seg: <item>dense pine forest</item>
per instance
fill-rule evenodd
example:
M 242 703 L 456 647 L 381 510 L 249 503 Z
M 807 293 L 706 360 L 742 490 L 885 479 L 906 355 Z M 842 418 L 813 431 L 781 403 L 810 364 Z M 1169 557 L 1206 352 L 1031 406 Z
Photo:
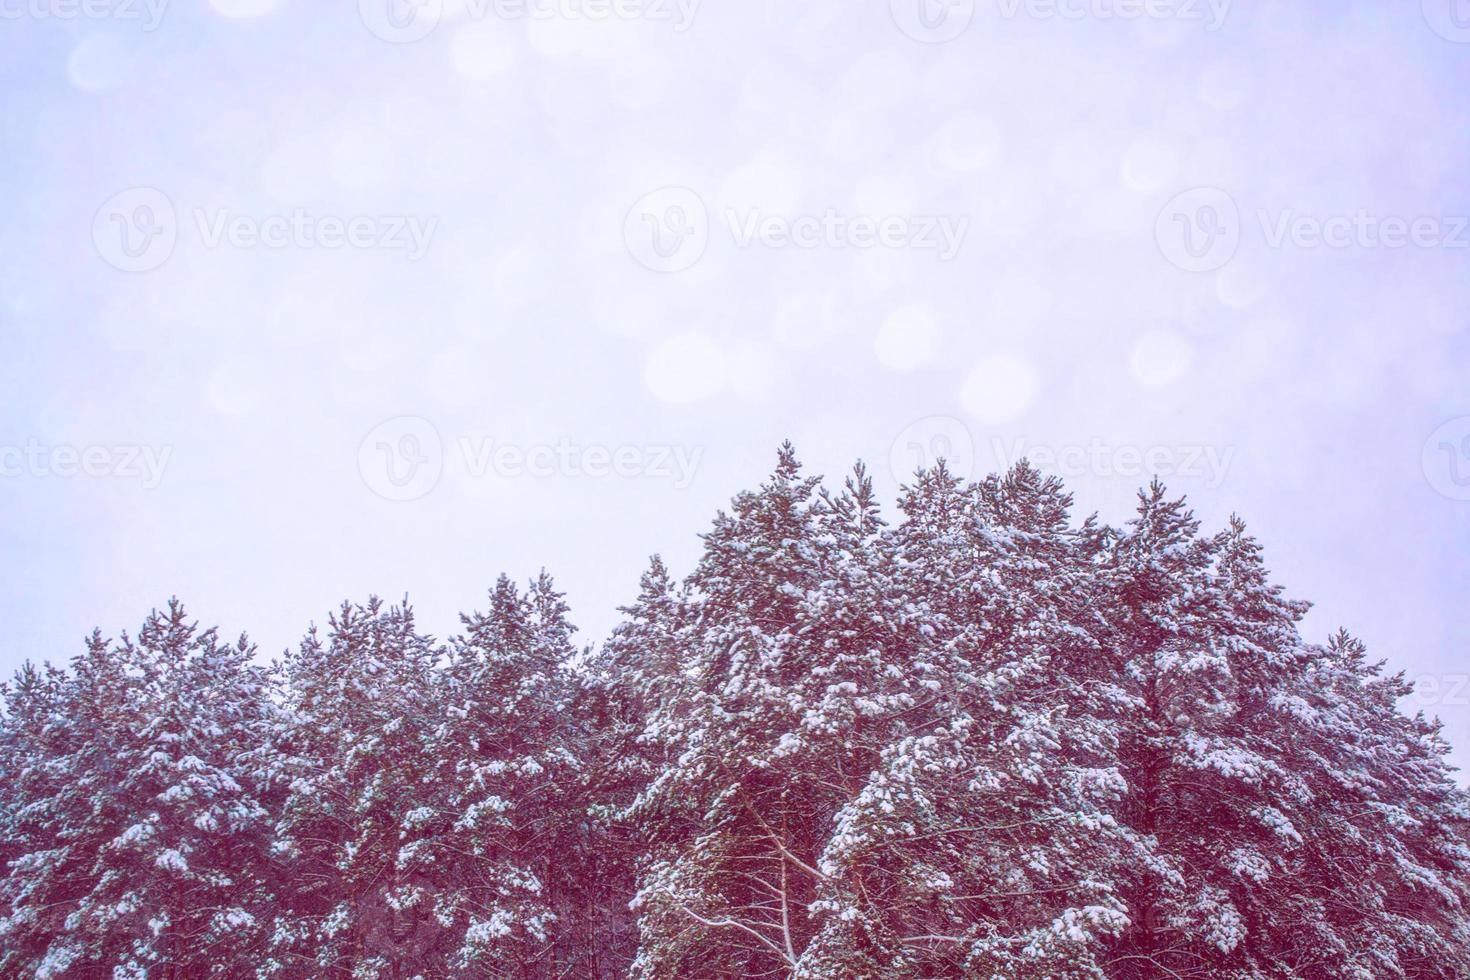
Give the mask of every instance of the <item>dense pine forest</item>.
M 715 518 L 696 569 L 680 582 L 655 557 L 610 638 L 592 649 L 577 646 L 567 604 L 547 574 L 521 587 L 503 577 L 447 641 L 421 633 L 408 604 L 346 603 L 278 661 L 267 664 L 245 638 L 229 643 L 171 602 L 115 641 L 96 632 L 66 668 L 26 665 L 5 688 L 0 754 L 0 977 L 519 978 L 1470 978 L 1470 798 L 1455 785 L 1436 723 L 1398 711 L 1408 687 L 1345 632 L 1314 643 L 1297 631 L 1307 605 L 1283 596 L 1242 522 L 1205 533 L 1183 503 L 1154 484 L 1123 527 L 1073 517 L 1065 488 L 1027 465 L 968 484 L 939 467 L 916 475 L 887 519 L 861 466 L 839 488 L 805 475 L 788 445 L 768 480 Z

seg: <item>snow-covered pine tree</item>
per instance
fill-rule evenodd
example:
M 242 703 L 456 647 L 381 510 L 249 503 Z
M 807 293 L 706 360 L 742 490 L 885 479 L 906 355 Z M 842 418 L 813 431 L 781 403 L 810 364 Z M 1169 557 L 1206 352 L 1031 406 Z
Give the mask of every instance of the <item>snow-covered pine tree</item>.
M 1289 799 L 1299 805 L 1268 818 L 1273 833 L 1293 843 L 1291 863 L 1258 883 L 1263 903 L 1273 913 L 1252 936 L 1252 950 L 1265 964 L 1288 964 L 1302 977 L 1445 978 L 1470 976 L 1470 797 L 1453 783 L 1437 721 L 1405 716 L 1396 706 L 1411 690 L 1402 675 L 1382 676 L 1382 663 L 1370 663 L 1361 642 L 1340 631 L 1326 646 L 1310 646 L 1304 674 L 1272 691 L 1272 708 L 1283 719 L 1271 737 L 1297 790 Z
M 39 667 L 27 661 L 12 681 L 0 688 L 5 713 L 0 718 L 0 855 L 5 873 L 0 879 L 0 972 L 18 974 L 24 964 L 39 962 L 59 932 L 63 904 L 82 894 L 78 884 L 70 882 L 77 864 L 61 836 L 69 813 L 56 805 L 66 788 L 68 768 L 79 733 L 72 724 L 68 693 L 73 679 L 49 664 Z M 107 647 L 96 634 L 88 642 L 88 652 Z
M 574 684 L 569 669 L 574 652 L 564 599 L 544 572 L 523 595 L 505 576 L 492 589 L 488 613 L 463 616 L 465 634 L 450 641 L 448 662 L 436 685 L 439 719 L 424 741 L 430 774 L 403 819 L 394 875 L 404 883 L 395 897 L 400 907 L 442 931 L 442 941 L 417 964 L 429 976 L 594 977 L 595 939 L 575 931 L 584 911 L 579 901 L 588 884 L 581 880 L 598 840 L 582 797 L 581 753 L 586 750 L 574 711 Z
M 815 929 L 808 906 L 815 897 L 821 836 L 845 794 L 833 772 L 803 769 L 813 750 L 802 723 L 826 683 L 813 675 L 823 662 L 822 638 L 807 628 L 827 574 L 825 543 L 818 537 L 816 480 L 803 477 L 793 449 L 783 446 L 774 475 L 758 492 L 741 494 L 705 537 L 705 553 L 690 581 L 694 595 L 685 661 L 685 696 L 661 708 L 651 723 L 671 759 L 630 809 L 651 851 L 637 897 L 642 942 L 633 972 L 638 977 L 787 975 L 794 970 Z
M 821 866 L 844 899 L 834 903 L 832 922 L 885 936 L 883 957 L 865 965 L 863 975 L 1055 977 L 1097 975 L 1097 937 L 1117 930 L 1124 920 L 1113 886 L 1116 864 L 1128 851 L 1107 810 L 1121 788 L 1108 731 L 1097 719 L 1096 702 L 1114 697 L 1091 673 L 1098 649 L 1084 589 L 1097 533 L 1090 521 L 1077 531 L 1067 525 L 1069 497 L 1026 465 L 967 489 L 942 466 L 919 474 L 900 502 L 906 519 L 888 539 L 897 573 L 884 588 L 899 601 L 895 614 L 904 638 L 882 667 L 894 681 L 910 685 L 903 711 L 885 715 L 888 742 L 862 790 L 845 808 Z M 857 961 L 813 963 L 812 976 L 849 975 Z
M 374 596 L 364 605 L 345 604 L 331 617 L 325 641 L 314 628 L 284 663 L 290 724 L 279 742 L 280 766 L 290 779 L 290 790 L 277 821 L 273 848 L 286 884 L 269 954 L 260 965 L 263 976 L 397 978 L 416 976 L 413 964 L 441 938 L 417 910 L 404 908 L 405 889 L 412 887 L 399 866 L 404 820 L 430 769 L 422 744 L 435 719 L 433 669 L 439 653 L 432 639 L 418 632 L 408 603 L 389 608 Z
M 595 886 L 583 914 L 584 924 L 596 937 L 607 969 L 597 976 L 624 976 L 638 946 L 637 919 L 629 908 L 643 854 L 637 824 L 622 815 L 670 760 L 667 742 L 653 723 L 683 702 L 681 657 L 686 643 L 685 614 L 690 607 L 661 558 L 655 554 L 641 578 L 639 594 L 633 603 L 618 610 L 625 617 L 587 664 L 579 685 L 579 713 L 589 735 L 586 768 L 586 794 L 602 845 L 593 851 L 587 874 Z
M 1129 794 L 1118 816 L 1147 850 L 1125 890 L 1131 926 L 1108 951 L 1109 976 L 1138 979 L 1168 973 L 1183 977 L 1458 977 L 1470 975 L 1464 951 L 1465 905 L 1464 795 L 1451 785 L 1433 726 L 1401 716 L 1394 704 L 1408 689 L 1399 679 L 1379 679 L 1347 639 L 1325 649 L 1303 645 L 1296 628 L 1306 605 L 1286 600 L 1269 581 L 1257 546 L 1238 519 L 1222 535 L 1203 539 L 1191 514 L 1156 484 L 1140 497 L 1139 515 L 1112 548 L 1096 602 L 1109 620 L 1135 706 L 1118 717 Z
M 1168 971 L 1196 977 L 1215 954 L 1232 954 L 1244 936 L 1240 912 L 1213 878 L 1196 873 L 1202 863 L 1213 864 L 1214 833 L 1198 833 L 1243 793 L 1253 797 L 1270 764 L 1249 748 L 1234 725 L 1233 685 L 1228 657 L 1216 629 L 1220 611 L 1211 571 L 1219 544 L 1198 534 L 1199 525 L 1181 500 L 1168 500 L 1158 481 L 1139 496 L 1138 515 L 1112 545 L 1092 598 L 1113 629 L 1111 639 L 1121 661 L 1119 681 L 1133 699 L 1119 720 L 1120 755 L 1129 791 L 1120 812 L 1124 824 L 1136 833 L 1147 852 L 1134 867 L 1125 891 L 1131 926 L 1110 952 L 1109 964 L 1116 976 L 1145 977 Z
M 624 617 L 587 664 L 585 704 L 597 729 L 605 764 L 600 775 L 603 800 L 612 807 L 625 806 L 648 784 L 662 760 L 655 732 L 646 732 L 646 725 L 681 696 L 683 643 L 688 642 L 683 630 L 688 601 L 680 593 L 661 558 L 655 554 L 640 580 L 640 592 L 633 603 L 618 610 Z
M 152 976 L 241 976 L 259 960 L 273 904 L 266 875 L 269 826 L 264 794 L 269 781 L 256 754 L 275 719 L 266 672 L 250 663 L 254 651 L 243 637 L 235 644 L 220 643 L 214 630 L 199 631 L 176 600 L 151 614 L 136 637 L 110 646 L 96 632 L 69 674 L 24 672 L 8 701 L 6 748 L 27 753 L 17 788 L 20 806 L 7 806 L 6 847 L 17 852 L 1 890 L 8 908 L 0 929 L 4 974 L 43 977 L 107 975 L 118 979 Z
M 84 654 L 74 658 L 72 675 L 48 663 L 39 668 L 28 662 L 4 689 L 5 713 L 0 722 L 0 819 L 0 854 L 4 857 L 6 874 L 0 881 L 0 913 L 0 973 L 11 975 L 58 973 L 82 957 L 81 943 L 62 939 L 65 919 L 87 893 L 92 854 L 88 847 L 107 830 L 82 826 L 88 812 L 86 795 L 80 784 L 88 775 L 76 772 L 89 723 L 96 719 L 100 703 L 85 698 L 87 680 L 92 679 L 91 691 L 99 693 L 106 687 L 119 700 L 122 687 L 101 634 L 93 631 Z
M 919 674 L 906 668 L 923 659 L 924 637 L 914 617 L 906 615 L 872 480 L 859 464 L 836 495 L 823 489 L 811 509 L 812 539 L 820 560 L 817 581 L 802 594 L 793 636 L 808 653 L 809 673 L 788 683 L 796 709 L 776 744 L 775 760 L 793 771 L 808 802 L 775 842 L 790 868 L 787 879 L 799 878 L 812 889 L 813 899 L 802 912 L 810 918 L 810 940 L 796 951 L 795 974 L 806 977 L 829 975 L 864 976 L 906 963 L 904 939 L 873 906 L 872 897 L 890 891 L 882 860 L 855 869 L 847 860 L 844 820 L 854 800 L 865 797 L 897 730 L 908 730 L 912 713 L 928 693 Z

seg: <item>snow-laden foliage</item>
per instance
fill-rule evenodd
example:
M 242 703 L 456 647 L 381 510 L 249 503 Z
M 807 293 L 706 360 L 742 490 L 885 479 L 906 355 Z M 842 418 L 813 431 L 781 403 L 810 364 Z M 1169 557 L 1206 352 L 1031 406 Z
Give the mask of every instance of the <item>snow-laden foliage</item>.
M 278 717 L 265 671 L 249 664 L 254 652 L 244 639 L 232 646 L 190 624 L 178 602 L 150 615 L 137 636 L 111 645 L 96 633 L 68 672 L 25 666 L 6 692 L 0 783 L 3 852 L 10 872 L 0 883 L 0 976 L 157 976 L 169 968 L 189 976 L 236 976 L 249 972 L 277 906 L 269 892 L 270 782 L 263 755 Z
M 176 602 L 115 644 L 95 634 L 68 669 L 26 666 L 5 689 L 0 754 L 0 975 L 33 977 L 654 978 L 1470 978 L 1470 798 L 1454 784 L 1436 723 L 1397 710 L 1409 689 L 1344 632 L 1317 645 L 1298 633 L 1306 605 L 1283 596 L 1241 520 L 1207 535 L 1184 505 L 1154 484 L 1121 528 L 1073 518 L 1063 486 L 1026 465 L 968 485 L 940 466 L 916 475 L 888 524 L 861 466 L 837 489 L 805 475 L 788 445 L 769 479 L 715 518 L 696 568 L 681 582 L 655 557 L 615 632 L 596 650 L 576 650 L 564 600 L 544 573 L 523 589 L 502 578 L 456 636 L 441 642 L 419 632 L 409 607 L 347 603 L 274 667 L 194 626 Z

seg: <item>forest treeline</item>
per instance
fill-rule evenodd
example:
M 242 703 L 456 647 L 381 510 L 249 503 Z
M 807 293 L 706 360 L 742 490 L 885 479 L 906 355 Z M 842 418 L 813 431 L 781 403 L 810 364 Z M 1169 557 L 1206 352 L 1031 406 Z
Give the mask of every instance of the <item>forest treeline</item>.
M 347 603 L 275 663 L 196 625 L 176 600 L 115 641 L 96 633 L 66 668 L 26 665 L 4 689 L 0 759 L 0 976 L 52 978 L 1037 978 L 1470 978 L 1470 806 L 1453 779 L 1437 724 L 1397 709 L 1408 688 L 1345 633 L 1311 643 L 1297 629 L 1306 608 L 1270 582 L 1260 549 L 1239 520 L 1211 534 L 1157 484 L 1140 493 L 1136 515 L 1122 527 L 1073 518 L 1065 488 L 1026 465 L 968 484 L 939 466 L 914 477 L 887 523 L 861 466 L 838 488 L 805 475 L 788 445 L 769 479 L 715 518 L 696 568 L 680 582 L 655 558 L 610 638 L 579 650 L 564 599 L 546 574 L 522 587 L 502 578 L 448 641 L 423 634 L 406 604 Z

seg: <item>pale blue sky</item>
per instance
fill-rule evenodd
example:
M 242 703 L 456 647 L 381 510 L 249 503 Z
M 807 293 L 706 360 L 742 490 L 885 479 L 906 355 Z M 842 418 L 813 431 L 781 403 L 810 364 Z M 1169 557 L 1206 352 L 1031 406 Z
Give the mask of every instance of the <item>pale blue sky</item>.
M 588 640 L 602 636 L 653 550 L 687 571 L 713 511 L 766 474 L 783 437 L 830 476 L 866 458 L 890 499 L 920 446 L 945 446 L 978 473 L 1038 448 L 1068 474 L 1080 508 L 1121 523 L 1152 468 L 1192 501 L 1209 528 L 1242 513 L 1291 594 L 1313 600 L 1312 638 L 1345 624 L 1395 667 L 1431 679 L 1453 742 L 1470 745 L 1465 585 L 1470 566 L 1470 242 L 1470 11 L 1461 0 L 1156 1 L 1149 17 L 1128 0 L 773 2 L 622 0 L 614 7 L 425 0 L 418 9 L 291 0 L 95 0 L 84 16 L 66 0 L 0 0 L 0 516 L 1 667 L 72 656 L 93 624 L 114 635 L 176 592 L 200 618 L 278 651 L 344 597 L 412 595 L 429 630 L 447 634 L 503 570 L 524 578 L 544 565 L 560 579 Z

